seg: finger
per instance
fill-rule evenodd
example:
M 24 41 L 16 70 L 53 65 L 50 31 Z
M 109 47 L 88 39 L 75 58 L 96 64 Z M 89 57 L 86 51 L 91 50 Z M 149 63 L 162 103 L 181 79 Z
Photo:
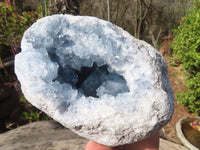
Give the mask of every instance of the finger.
M 159 148 L 159 133 L 156 133 L 156 134 L 146 139 L 136 142 L 135 143 L 126 145 L 126 150 L 134 150 L 132 149 L 139 150 L 158 150 Z
M 89 141 L 86 145 L 85 150 L 120 150 L 120 147 L 113 147 L 107 146 L 97 143 L 93 141 Z

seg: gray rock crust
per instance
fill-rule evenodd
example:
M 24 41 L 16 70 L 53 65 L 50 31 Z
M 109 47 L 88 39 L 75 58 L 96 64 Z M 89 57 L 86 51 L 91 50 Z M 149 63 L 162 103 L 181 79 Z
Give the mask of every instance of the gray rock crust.
M 94 17 L 82 16 L 60 15 L 54 15 L 40 19 L 35 23 L 25 32 L 21 44 L 22 52 L 15 56 L 15 71 L 21 84 L 22 90 L 25 96 L 33 105 L 42 110 L 65 126 L 82 136 L 89 139 L 105 145 L 114 146 L 130 143 L 143 139 L 153 134 L 168 122 L 171 118 L 174 107 L 173 103 L 174 97 L 172 88 L 168 77 L 167 66 L 162 56 L 150 45 L 143 41 L 136 39 L 124 30 L 109 22 Z

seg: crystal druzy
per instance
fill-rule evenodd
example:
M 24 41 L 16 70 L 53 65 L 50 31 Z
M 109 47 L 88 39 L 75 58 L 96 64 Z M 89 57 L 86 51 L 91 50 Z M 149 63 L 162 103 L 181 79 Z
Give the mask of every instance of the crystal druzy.
M 161 54 L 146 42 L 136 39 L 127 32 L 112 23 L 94 17 L 82 16 L 60 15 L 53 15 L 40 19 L 29 28 L 24 34 L 21 44 L 22 52 L 16 55 L 15 60 L 15 72 L 21 84 L 22 90 L 27 100 L 35 106 L 45 112 L 54 119 L 83 137 L 90 139 L 102 144 L 113 146 L 131 143 L 145 138 L 153 134 L 166 124 L 170 120 L 173 113 L 173 102 L 174 98 L 172 89 L 167 72 L 167 66 Z

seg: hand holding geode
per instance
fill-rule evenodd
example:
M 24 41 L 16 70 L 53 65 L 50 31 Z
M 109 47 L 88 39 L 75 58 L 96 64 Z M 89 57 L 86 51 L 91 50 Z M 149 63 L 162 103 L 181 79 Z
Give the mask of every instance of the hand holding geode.
M 120 145 L 134 142 L 145 138 L 155 133 L 170 120 L 173 113 L 173 102 L 174 98 L 172 89 L 167 72 L 167 66 L 162 56 L 150 45 L 143 41 L 136 39 L 125 31 L 109 22 L 98 19 L 94 17 L 63 15 L 54 15 L 40 19 L 29 28 L 24 34 L 21 45 L 23 51 L 15 56 L 15 71 L 21 84 L 22 90 L 27 100 L 40 109 L 65 126 L 82 136 L 102 144 L 112 146 Z

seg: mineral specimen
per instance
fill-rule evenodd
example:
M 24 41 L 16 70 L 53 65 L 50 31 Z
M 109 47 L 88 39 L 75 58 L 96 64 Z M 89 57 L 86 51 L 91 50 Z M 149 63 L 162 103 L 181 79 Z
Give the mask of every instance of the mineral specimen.
M 22 52 L 16 55 L 15 60 L 15 71 L 20 82 L 22 90 L 27 100 L 37 107 L 62 124 L 82 136 L 102 144 L 113 146 L 131 143 L 145 138 L 153 134 L 166 124 L 170 120 L 173 113 L 173 102 L 174 98 L 172 89 L 167 72 L 167 66 L 162 56 L 150 45 L 143 41 L 136 39 L 128 33 L 119 27 L 111 23 L 94 17 L 82 16 L 60 15 L 53 15 L 40 19 L 29 28 L 24 34 L 21 44 Z

